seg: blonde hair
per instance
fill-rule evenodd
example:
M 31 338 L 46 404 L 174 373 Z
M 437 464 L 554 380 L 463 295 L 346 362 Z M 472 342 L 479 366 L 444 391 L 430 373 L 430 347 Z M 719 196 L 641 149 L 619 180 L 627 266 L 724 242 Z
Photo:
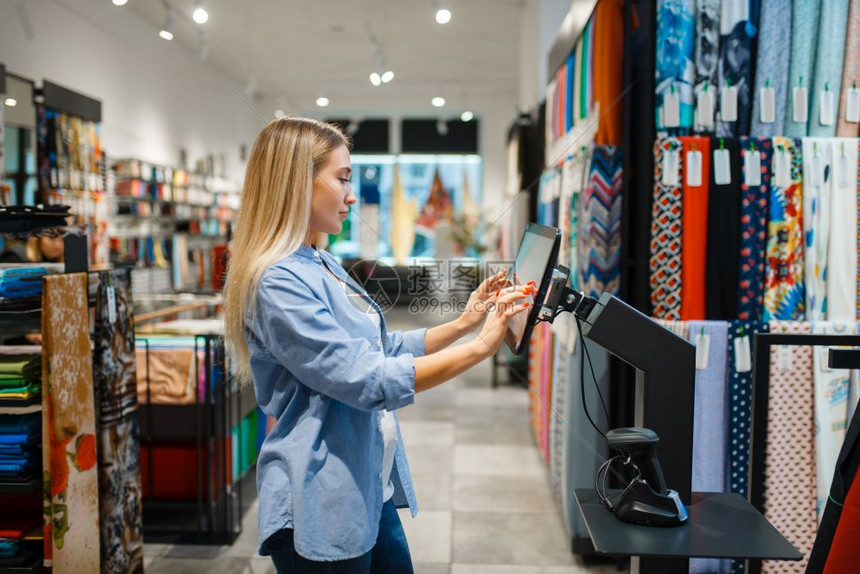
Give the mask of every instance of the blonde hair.
M 317 120 L 297 117 L 284 117 L 272 121 L 260 132 L 253 146 L 247 164 L 240 212 L 232 240 L 224 290 L 225 338 L 234 368 L 234 373 L 240 383 L 251 383 L 250 354 L 245 337 L 246 321 L 256 319 L 256 296 L 259 282 L 266 269 L 280 259 L 296 251 L 308 237 L 315 173 L 327 160 L 332 151 L 343 145 L 349 146 L 349 140 L 337 127 Z M 318 244 L 324 237 L 316 237 Z

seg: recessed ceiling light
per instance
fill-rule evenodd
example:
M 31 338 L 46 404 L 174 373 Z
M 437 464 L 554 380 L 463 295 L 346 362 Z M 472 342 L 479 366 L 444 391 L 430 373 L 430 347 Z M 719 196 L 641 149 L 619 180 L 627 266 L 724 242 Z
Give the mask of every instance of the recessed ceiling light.
M 209 18 L 208 13 L 203 6 L 202 3 L 198 3 L 192 15 L 194 21 L 199 24 L 203 24 L 207 22 Z
M 174 38 L 173 34 L 168 30 L 162 30 L 159 32 L 159 36 L 164 39 L 170 41 Z
M 464 122 L 468 122 L 472 120 L 474 116 L 472 112 L 470 111 L 464 111 L 461 116 L 461 120 Z
M 441 8 L 436 12 L 436 19 L 437 23 L 441 24 L 445 24 L 451 21 L 452 15 L 449 9 Z
M 116 6 L 122 6 L 126 4 L 128 0 L 113 0 L 113 4 Z
M 371 82 L 373 86 L 377 86 L 381 85 L 382 81 L 382 80 L 380 76 L 377 72 L 372 72 L 370 75 L 370 82 Z
M 10 97 L 5 99 L 5 105 L 11 107 L 13 107 L 17 105 L 17 101 L 13 98 Z
M 394 76 L 395 75 L 393 71 L 389 70 L 385 72 L 384 72 L 381 77 L 381 81 L 384 83 L 388 83 L 393 80 Z
M 169 41 L 174 38 L 172 31 L 172 14 L 168 5 L 165 17 L 164 24 L 162 28 L 159 32 L 159 36 L 164 39 Z
M 434 97 L 431 101 L 431 102 L 434 107 L 443 107 L 446 103 L 446 102 L 445 98 L 441 97 Z
M 320 107 L 326 107 L 328 106 L 330 102 L 328 98 L 326 97 L 320 97 L 316 99 L 316 105 Z

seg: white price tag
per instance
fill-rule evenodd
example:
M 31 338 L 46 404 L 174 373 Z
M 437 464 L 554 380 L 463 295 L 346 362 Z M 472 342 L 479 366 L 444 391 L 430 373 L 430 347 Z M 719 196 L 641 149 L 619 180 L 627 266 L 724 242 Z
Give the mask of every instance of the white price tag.
M 835 100 L 834 93 L 828 90 L 827 90 L 821 92 L 820 115 L 819 121 L 821 125 L 828 126 L 833 125 L 835 121 Z
M 734 86 L 727 86 L 722 89 L 721 94 L 721 120 L 723 121 L 730 122 L 737 121 L 737 88 Z
M 809 184 L 814 187 L 818 187 L 822 186 L 824 177 L 821 159 L 820 156 L 816 154 L 810 158 L 810 173 L 808 175 Z
M 846 121 L 852 123 L 860 123 L 860 89 L 854 88 L 847 89 L 846 106 Z
M 714 180 L 717 185 L 725 185 L 731 183 L 731 175 L 729 150 L 725 149 L 719 149 L 714 151 Z
M 680 95 L 676 92 L 671 92 L 671 91 L 664 94 L 663 116 L 664 122 L 664 127 L 668 128 L 679 127 L 680 125 Z
M 687 186 L 694 187 L 698 187 L 702 185 L 702 153 L 698 151 L 689 151 L 686 155 L 685 174 Z
M 709 334 L 700 333 L 696 338 L 696 370 L 703 370 L 708 368 L 708 360 L 710 340 Z
M 792 346 L 780 345 L 777 348 L 777 369 L 782 372 L 788 372 L 792 370 L 793 361 L 792 350 Z
M 109 319 L 109 323 L 116 323 L 116 307 L 115 290 L 113 286 L 109 285 L 107 289 L 107 304 Z
M 741 373 L 749 372 L 752 370 L 751 359 L 751 349 L 749 336 L 745 335 L 734 340 L 734 348 L 735 366 L 736 372 Z
M 744 166 L 745 184 L 750 187 L 761 186 L 761 155 L 759 151 L 753 150 L 744 150 Z
M 793 121 L 796 122 L 804 123 L 808 121 L 808 96 L 807 89 L 803 87 L 795 87 L 793 90 Z
M 760 119 L 761 123 L 775 123 L 775 92 L 773 87 L 763 87 L 760 91 Z
M 780 151 L 778 150 L 774 155 L 774 186 L 782 188 L 788 188 L 791 184 L 791 157 L 789 152 L 785 150 Z
M 709 90 L 702 91 L 697 94 L 697 122 L 701 127 L 709 128 L 714 126 L 714 102 L 713 93 Z
M 680 154 L 678 150 L 665 150 L 664 148 L 662 156 L 662 184 L 668 186 L 674 187 L 679 185 Z

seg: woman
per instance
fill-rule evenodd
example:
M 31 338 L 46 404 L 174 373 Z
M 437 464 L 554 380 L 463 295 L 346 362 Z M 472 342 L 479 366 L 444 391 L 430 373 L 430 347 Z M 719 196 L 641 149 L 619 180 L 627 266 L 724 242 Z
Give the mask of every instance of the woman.
M 394 411 L 413 402 L 415 394 L 443 383 L 492 355 L 500 348 L 509 319 L 527 308 L 531 287 L 506 288 L 503 273 L 488 279 L 471 296 L 465 312 L 455 321 L 430 329 L 388 333 L 380 309 L 329 254 L 319 247 L 326 234 L 338 234 L 356 198 L 350 187 L 351 167 L 347 139 L 336 127 L 310 119 L 285 117 L 271 122 L 258 136 L 248 160 L 241 211 L 233 239 L 225 295 L 226 335 L 239 380 L 253 380 L 257 400 L 263 411 L 277 421 L 262 447 L 257 466 L 260 554 L 271 555 L 278 572 L 412 573 L 410 554 L 396 508 L 408 506 L 414 516 L 418 509 Z M 477 339 L 452 348 L 448 346 L 465 334 L 476 331 L 486 314 L 488 318 Z

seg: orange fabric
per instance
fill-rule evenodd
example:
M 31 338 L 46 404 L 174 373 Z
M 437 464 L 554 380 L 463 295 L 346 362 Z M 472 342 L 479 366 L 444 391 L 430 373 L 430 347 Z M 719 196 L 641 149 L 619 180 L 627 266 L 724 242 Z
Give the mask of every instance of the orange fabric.
M 615 101 L 622 93 L 623 74 L 624 34 L 623 0 L 601 0 L 595 9 L 595 30 L 593 55 L 594 101 L 600 104 L 600 118 L 595 142 L 600 145 L 621 145 L 623 137 L 623 108 L 621 100 Z
M 684 162 L 682 189 L 682 269 L 681 320 L 704 320 L 706 316 L 705 295 L 708 200 L 711 150 L 709 137 L 679 137 L 682 144 L 682 162 Z M 692 187 L 687 185 L 686 168 L 687 152 L 692 151 L 694 146 L 702 155 L 702 186 Z

